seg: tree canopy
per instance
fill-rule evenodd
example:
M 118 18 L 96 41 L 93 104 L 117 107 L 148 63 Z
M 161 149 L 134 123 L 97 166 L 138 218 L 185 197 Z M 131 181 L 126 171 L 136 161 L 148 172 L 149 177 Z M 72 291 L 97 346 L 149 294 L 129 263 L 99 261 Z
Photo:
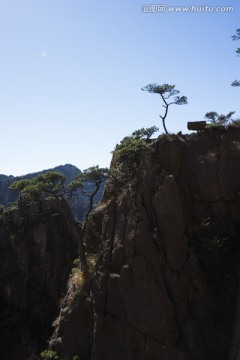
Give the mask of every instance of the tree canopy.
M 156 132 L 159 131 L 159 128 L 155 127 L 157 126 L 153 126 L 149 128 L 143 128 L 136 130 L 132 133 L 132 136 L 138 139 L 145 138 L 147 139 L 145 140 L 149 140 L 152 135 Z
M 68 188 L 72 194 L 75 190 L 80 189 L 82 195 L 87 196 L 89 200 L 89 206 L 85 217 L 86 222 L 93 208 L 94 198 L 97 193 L 99 190 L 101 184 L 108 178 L 109 170 L 108 168 L 101 168 L 97 165 L 88 168 L 78 175 L 75 178 L 68 186 Z M 88 182 L 92 183 L 93 187 L 93 189 L 90 193 L 85 190 L 84 187 L 84 183 L 86 183 Z
M 163 102 L 163 105 L 162 105 L 165 109 L 165 111 L 163 115 L 159 115 L 162 120 L 163 126 L 166 133 L 167 135 L 168 133 L 165 123 L 165 120 L 167 116 L 169 106 L 173 104 L 178 105 L 184 105 L 188 103 L 187 101 L 187 97 L 185 96 L 178 96 L 177 94 L 181 93 L 180 92 L 180 91 L 175 89 L 175 85 L 163 84 L 164 85 L 160 85 L 154 84 L 148 84 L 140 90 L 147 91 L 150 93 L 158 94 L 160 95 Z M 167 100 L 172 97 L 173 97 L 173 101 L 168 102 Z
M 37 198 L 44 197 L 52 195 L 53 196 L 63 196 L 66 194 L 67 190 L 65 186 L 65 176 L 61 173 L 53 171 L 54 172 L 49 172 L 37 176 L 32 179 L 26 179 L 18 180 L 12 183 L 9 188 L 15 190 L 19 190 L 21 195 L 26 197 L 30 200 L 36 200 Z
M 101 168 L 97 165 L 84 170 L 81 174 L 74 178 L 74 180 L 67 185 L 65 176 L 61 173 L 57 172 L 48 172 L 44 174 L 39 175 L 31 179 L 24 179 L 15 181 L 11 184 L 10 189 L 16 190 L 20 190 L 20 197 L 25 199 L 30 202 L 45 198 L 49 196 L 59 197 L 63 198 L 68 199 L 72 196 L 78 191 L 84 196 L 88 197 L 89 201 L 89 206 L 87 211 L 86 218 L 87 219 L 90 212 L 92 211 L 94 198 L 99 190 L 101 184 L 107 179 L 108 175 L 108 168 Z M 93 186 L 92 191 L 87 192 L 85 185 L 88 182 L 92 183 Z
M 226 125 L 232 120 L 232 116 L 235 112 L 234 111 L 230 111 L 228 114 L 224 115 L 222 114 L 220 115 L 216 112 L 212 111 L 205 114 L 205 118 L 211 122 L 212 124 L 217 125 L 221 125 L 225 126 Z

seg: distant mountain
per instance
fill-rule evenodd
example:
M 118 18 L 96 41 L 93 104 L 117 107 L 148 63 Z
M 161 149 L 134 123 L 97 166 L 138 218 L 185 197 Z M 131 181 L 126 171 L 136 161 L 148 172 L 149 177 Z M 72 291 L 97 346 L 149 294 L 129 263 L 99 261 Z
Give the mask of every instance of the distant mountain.
M 3 180 L 7 179 L 13 176 L 8 176 L 1 174 L 0 175 L 0 181 Z
M 46 173 L 50 171 L 57 171 L 62 173 L 66 178 L 66 182 L 68 183 L 72 181 L 74 177 L 81 173 L 81 170 L 75 166 L 70 164 L 66 164 L 64 165 L 60 165 L 56 167 L 44 170 L 37 172 L 15 177 L 11 175 L 7 176 L 3 174 L 0 174 L 0 204 L 5 205 L 5 207 L 8 203 L 16 201 L 18 194 L 18 190 L 10 190 L 9 186 L 15 181 L 23 179 L 30 179 L 41 174 Z M 82 220 L 87 210 L 88 206 L 88 199 L 77 192 L 70 200 L 70 205 L 74 214 L 75 218 L 79 220 Z M 99 193 L 96 196 L 95 203 L 99 202 L 102 196 L 104 185 L 100 189 Z M 88 183 L 86 185 L 86 191 L 91 191 L 92 184 Z
M 0 204 L 6 205 L 10 202 L 11 202 L 15 201 L 19 191 L 9 190 L 9 186 L 15 181 L 23 179 L 30 179 L 38 175 L 43 174 L 50 171 L 57 171 L 63 173 L 67 180 L 67 182 L 69 182 L 77 175 L 81 173 L 81 171 L 76 167 L 70 164 L 65 164 L 67 165 L 61 165 L 53 168 L 40 171 L 39 172 L 31 173 L 21 176 L 13 177 L 15 176 L 8 176 L 1 174 L 0 175 Z

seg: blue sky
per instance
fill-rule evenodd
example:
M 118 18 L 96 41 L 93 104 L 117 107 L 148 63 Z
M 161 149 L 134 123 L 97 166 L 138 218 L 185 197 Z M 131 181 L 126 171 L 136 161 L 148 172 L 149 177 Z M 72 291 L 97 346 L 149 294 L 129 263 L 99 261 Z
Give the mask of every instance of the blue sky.
M 142 127 L 158 126 L 163 133 L 159 115 L 162 111 L 160 96 L 141 91 L 141 87 L 151 83 L 164 83 L 175 84 L 177 89 L 188 98 L 188 105 L 170 107 L 167 125 L 169 132 L 187 131 L 186 125 L 188 121 L 202 120 L 206 112 L 213 111 L 224 113 L 234 110 L 240 117 L 240 88 L 230 87 L 231 81 L 240 78 L 240 59 L 235 52 L 240 43 L 232 41 L 231 37 L 240 26 L 240 5 L 238 1 L 198 1 L 178 0 L 158 2 L 131 0 L 93 0 L 88 2 L 80 0 L 0 0 L 0 39 L 1 49 L 0 72 L 0 118 L 1 140 L 0 173 L 8 175 L 19 175 L 68 163 L 83 169 L 93 165 L 110 166 L 111 152 L 123 137 Z M 171 6 L 234 6 L 234 12 L 142 12 L 142 6 L 152 4 Z

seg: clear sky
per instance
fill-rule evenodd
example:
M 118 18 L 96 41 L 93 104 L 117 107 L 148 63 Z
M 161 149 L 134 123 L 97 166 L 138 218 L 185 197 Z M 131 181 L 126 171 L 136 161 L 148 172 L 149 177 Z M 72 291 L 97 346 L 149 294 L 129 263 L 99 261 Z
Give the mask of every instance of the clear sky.
M 0 0 L 0 42 L 1 46 L 0 69 L 0 128 L 1 134 L 0 173 L 8 175 L 20 175 L 68 163 L 75 165 L 82 170 L 93 165 L 110 166 L 111 152 L 123 137 L 142 127 L 158 126 L 163 133 L 159 115 L 163 110 L 159 95 L 142 92 L 140 88 L 150 83 L 165 84 L 175 84 L 181 95 L 188 96 L 188 105 L 170 107 L 167 125 L 169 132 L 187 131 L 187 121 L 203 120 L 205 113 L 209 111 L 224 113 L 234 110 L 240 117 L 240 88 L 230 87 L 231 80 L 240 79 L 240 59 L 235 52 L 240 43 L 230 39 L 240 25 L 240 3 L 236 0 L 215 0 L 201 1 L 175 0 L 159 2 L 128 0 Z M 167 6 L 187 6 L 203 7 L 233 6 L 235 11 L 215 12 L 209 11 L 171 12 Z M 150 12 L 152 4 L 165 4 L 166 12 Z

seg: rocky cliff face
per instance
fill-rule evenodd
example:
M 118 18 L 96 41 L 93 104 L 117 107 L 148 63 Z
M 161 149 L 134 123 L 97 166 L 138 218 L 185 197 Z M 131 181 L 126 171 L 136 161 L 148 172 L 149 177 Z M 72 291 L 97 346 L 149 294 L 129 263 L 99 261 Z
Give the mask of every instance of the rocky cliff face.
M 51 325 L 58 313 L 60 300 L 66 291 L 68 277 L 72 267 L 73 260 L 78 257 L 77 246 L 72 215 L 65 201 L 48 200 L 42 203 L 37 203 L 27 206 L 21 203 L 14 207 L 0 214 L 0 337 L 1 341 L 0 360 L 29 360 L 38 359 L 38 354 L 48 347 L 47 341 L 51 333 Z
M 115 190 L 108 186 L 103 199 L 90 222 L 86 225 L 82 235 L 87 251 L 97 258 L 95 268 L 91 270 L 90 280 L 80 278 L 78 287 L 73 284 L 62 303 L 62 308 L 55 324 L 55 332 L 51 341 L 52 349 L 56 350 L 60 360 L 72 360 L 75 355 L 82 360 L 136 360 L 224 360 L 228 359 L 233 335 L 237 289 L 237 269 L 239 261 L 240 219 L 240 175 L 239 171 L 240 151 L 240 129 L 229 129 L 216 131 L 212 130 L 185 136 L 162 136 L 150 144 L 145 154 L 126 170 L 133 175 L 128 184 Z

